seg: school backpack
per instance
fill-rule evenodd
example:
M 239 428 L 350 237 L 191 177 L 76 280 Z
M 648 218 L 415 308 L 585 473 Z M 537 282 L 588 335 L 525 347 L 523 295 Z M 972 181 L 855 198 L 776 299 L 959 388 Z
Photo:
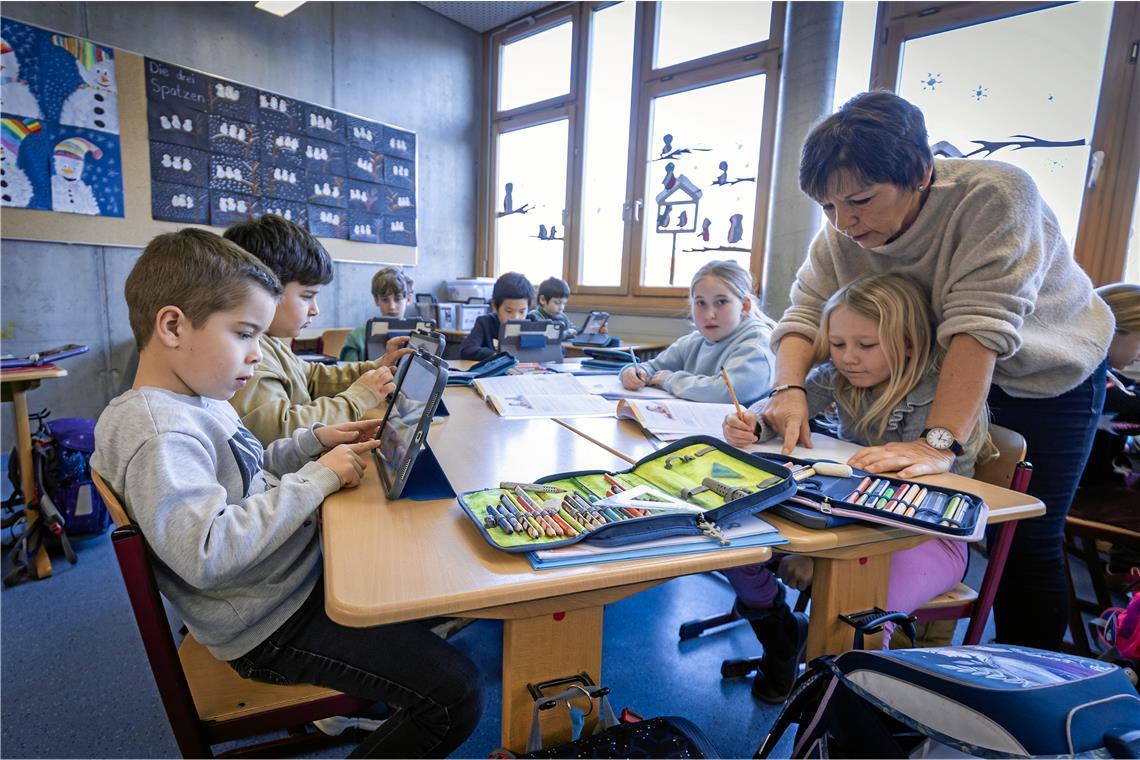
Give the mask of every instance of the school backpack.
M 1008 757 L 1078 755 L 1137 757 L 1140 752 L 1140 697 L 1123 671 L 1118 666 L 1092 659 L 1011 645 L 993 644 L 890 651 L 853 651 L 812 661 L 755 756 L 768 757 L 790 723 L 799 724 L 790 757 L 881 757 L 954 756 L 955 751 L 978 757 Z

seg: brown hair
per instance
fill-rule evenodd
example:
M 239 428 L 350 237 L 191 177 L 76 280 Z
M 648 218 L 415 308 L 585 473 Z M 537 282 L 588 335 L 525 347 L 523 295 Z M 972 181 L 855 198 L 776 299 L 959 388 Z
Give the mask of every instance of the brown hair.
M 1096 291 L 1113 312 L 1116 323 L 1116 333 L 1131 333 L 1140 332 L 1140 284 L 1132 283 L 1119 282 L 1098 287 Z
M 141 351 L 153 335 L 155 316 L 165 306 L 175 306 L 185 314 L 195 328 L 200 327 L 212 314 L 234 308 L 248 296 L 252 287 L 259 286 L 277 299 L 283 291 L 280 281 L 266 265 L 237 245 L 211 232 L 189 227 L 178 232 L 162 234 L 151 240 L 127 278 L 124 291 L 131 326 L 137 346 Z
M 393 267 L 385 267 L 376 272 L 371 281 L 371 290 L 374 300 L 379 300 L 382 296 L 389 295 L 404 298 L 413 294 L 414 290 L 414 282 L 412 278 L 400 269 Z

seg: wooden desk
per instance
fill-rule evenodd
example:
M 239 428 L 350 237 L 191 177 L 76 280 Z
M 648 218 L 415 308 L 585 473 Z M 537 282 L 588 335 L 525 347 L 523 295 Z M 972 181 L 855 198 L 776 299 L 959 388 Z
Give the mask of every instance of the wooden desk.
M 657 339 L 641 339 L 631 338 L 623 341 L 621 345 L 610 347 L 625 350 L 632 349 L 640 360 L 651 358 L 671 345 L 672 341 Z M 449 346 L 462 344 L 470 332 L 463 330 L 446 329 L 442 331 Z M 585 346 L 575 346 L 569 341 L 563 341 L 563 349 L 565 357 L 580 357 L 585 356 L 584 349 L 591 347 Z
M 374 466 L 368 468 L 361 486 L 329 496 L 323 510 L 326 604 L 329 617 L 344 625 L 365 626 L 443 615 L 504 619 L 502 743 L 516 751 L 525 748 L 533 703 L 525 684 L 583 671 L 601 679 L 602 607 L 676 576 L 765 561 L 772 555 L 767 547 L 741 548 L 674 557 L 615 562 L 534 572 L 524 557 L 492 548 L 453 499 L 419 502 L 404 500 L 389 502 L 382 493 Z M 622 469 L 625 461 L 552 420 L 510 420 L 497 417 L 470 388 L 450 388 L 444 394 L 451 415 L 433 426 L 427 438 L 456 491 L 492 486 L 503 479 L 525 480 L 562 471 L 592 468 Z M 568 739 L 565 715 L 545 715 L 542 723 L 545 738 L 561 741 Z
M 32 447 L 26 392 L 39 386 L 42 379 L 66 377 L 67 371 L 52 364 L 37 368 L 19 369 L 0 372 L 0 388 L 2 392 L 2 401 L 12 403 L 15 420 L 18 458 L 21 476 L 21 486 L 26 504 L 36 493 Z M 36 553 L 32 569 L 35 578 L 51 577 L 52 572 L 51 561 L 42 543 Z M 26 530 L 30 530 L 39 515 L 34 511 L 25 511 Z
M 764 517 L 777 526 L 789 543 L 774 547 L 775 551 L 808 555 L 814 558 L 814 575 L 807 655 L 809 659 L 825 654 L 837 654 L 851 648 L 852 629 L 838 619 L 838 614 L 886 605 L 891 552 L 917 546 L 930 538 L 904 529 L 869 524 L 849 525 L 833 529 L 813 530 L 773 515 Z M 992 524 L 1044 515 L 1044 505 L 1033 496 L 952 474 L 920 477 L 914 480 L 961 490 L 981 496 L 990 508 L 988 523 Z M 631 464 L 657 449 L 639 425 L 630 420 L 611 418 L 578 418 L 559 422 Z M 813 448 L 797 448 L 792 455 L 846 461 L 859 446 L 813 433 Z M 775 440 L 750 447 L 751 452 L 778 452 L 782 442 Z M 878 646 L 876 637 L 867 646 Z

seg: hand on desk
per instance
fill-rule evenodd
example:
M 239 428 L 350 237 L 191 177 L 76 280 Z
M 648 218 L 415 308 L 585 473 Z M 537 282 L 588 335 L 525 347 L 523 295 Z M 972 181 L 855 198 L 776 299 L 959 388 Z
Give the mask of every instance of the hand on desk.
M 649 371 L 636 364 L 629 364 L 620 372 L 620 377 L 624 388 L 631 390 L 639 390 L 647 385 L 649 377 Z
M 342 488 L 354 487 L 359 484 L 365 470 L 365 461 L 361 455 L 381 445 L 381 440 L 368 440 L 362 442 L 350 444 L 339 444 L 318 459 L 317 462 L 327 467 L 337 475 Z
M 757 417 L 754 413 L 745 411 L 741 417 L 735 414 L 726 415 L 722 423 L 722 430 L 725 440 L 732 445 L 741 449 L 759 441 L 755 431 L 757 421 Z
M 648 384 L 652 386 L 663 387 L 663 384 L 672 373 L 671 371 L 665 370 L 660 370 L 653 374 L 649 380 Z
M 846 464 L 874 473 L 892 472 L 903 478 L 948 472 L 953 464 L 955 456 L 951 451 L 942 451 L 934 449 L 923 441 L 893 442 L 882 445 L 863 448 L 848 460 Z
M 809 448 L 813 447 L 810 428 L 806 395 L 801 390 L 789 389 L 774 394 L 767 399 L 762 414 L 764 421 L 781 436 L 784 442 L 780 452 L 788 456 L 798 444 Z
M 359 376 L 353 385 L 362 385 L 372 391 L 381 402 L 388 396 L 395 391 L 392 372 L 389 367 L 380 367 L 367 371 Z

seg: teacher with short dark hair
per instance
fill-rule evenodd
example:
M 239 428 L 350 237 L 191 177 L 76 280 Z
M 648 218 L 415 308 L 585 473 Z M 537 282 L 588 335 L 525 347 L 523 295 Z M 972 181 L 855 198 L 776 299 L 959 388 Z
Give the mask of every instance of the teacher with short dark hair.
M 1059 650 L 1067 618 L 1067 592 L 1061 555 L 1064 522 L 1092 442 L 1105 393 L 1105 356 L 1114 330 L 1114 318 L 1076 262 L 1054 215 L 1026 171 L 991 160 L 933 159 L 921 110 L 891 92 L 859 94 L 813 128 L 801 150 L 800 188 L 820 204 L 830 224 L 817 234 L 791 288 L 791 303 L 770 339 L 776 358 L 774 386 L 779 390 L 764 408 L 764 420 L 783 433 L 785 454 L 798 442 L 810 446 L 806 398 L 801 389 L 810 368 L 822 305 L 838 288 L 867 273 L 892 272 L 912 276 L 926 288 L 934 312 L 937 341 L 946 353 L 923 438 L 862 449 L 849 463 L 875 473 L 897 471 L 903 478 L 947 471 L 988 403 L 994 422 L 1023 434 L 1034 469 L 1029 491 L 1047 505 L 1045 516 L 1022 521 L 1016 531 L 995 606 L 998 641 Z

